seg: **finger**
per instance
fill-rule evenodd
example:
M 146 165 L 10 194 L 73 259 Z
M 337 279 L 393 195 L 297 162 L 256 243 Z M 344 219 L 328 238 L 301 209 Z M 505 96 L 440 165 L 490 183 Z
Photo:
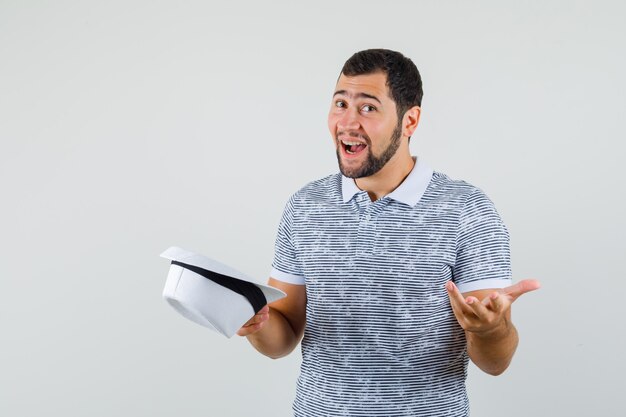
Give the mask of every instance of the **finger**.
M 264 322 L 268 320 L 269 318 L 269 312 L 267 313 L 259 313 L 252 317 L 244 326 L 252 325 Z
M 512 298 L 513 301 L 525 293 L 533 291 L 539 289 L 541 286 L 538 280 L 531 279 L 526 279 L 519 282 L 511 286 L 504 288 L 502 292 Z
M 486 297 L 482 304 L 483 304 L 490 310 L 494 312 L 499 314 L 503 312 L 509 308 L 512 302 L 506 295 L 495 292 Z
M 478 319 L 483 321 L 488 319 L 492 313 L 488 309 L 486 305 L 475 297 L 471 296 L 465 300 L 467 305 L 471 308 L 473 313 Z
M 245 323 L 242 327 L 245 327 L 254 324 L 266 321 L 269 317 L 269 308 L 267 305 L 264 307 L 256 314 Z
M 500 298 L 500 295 L 507 296 L 502 292 L 505 290 L 500 290 L 492 292 L 480 302 L 487 307 L 494 310 L 499 308 L 502 301 Z
M 258 331 L 262 328 L 264 323 L 260 323 L 251 325 L 247 326 L 244 326 L 238 330 L 236 334 L 240 336 L 247 336 L 254 333 Z
M 269 318 L 269 307 L 265 306 L 263 309 L 259 310 L 259 312 L 249 320 L 237 331 L 237 335 L 242 336 L 247 336 L 256 332 L 259 331 L 268 320 Z
M 446 284 L 446 288 L 448 295 L 452 311 L 457 321 L 462 328 L 466 329 L 470 326 L 472 321 L 475 317 L 468 305 L 467 306 L 463 297 L 456 286 L 449 280 Z
M 459 314 L 471 314 L 473 311 L 466 303 L 465 299 L 454 283 L 451 281 L 446 282 L 446 290 L 447 290 L 451 305 L 453 310 L 457 316 L 457 319 Z

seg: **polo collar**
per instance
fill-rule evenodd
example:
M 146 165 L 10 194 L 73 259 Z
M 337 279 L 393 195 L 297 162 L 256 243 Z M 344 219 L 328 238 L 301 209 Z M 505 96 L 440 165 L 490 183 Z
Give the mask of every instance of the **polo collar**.
M 385 197 L 387 197 L 410 206 L 415 206 L 419 201 L 425 192 L 432 178 L 433 170 L 420 159 L 413 157 L 415 161 L 414 167 L 402 183 L 393 191 Z M 354 179 L 349 178 L 342 175 L 342 196 L 344 202 L 348 202 L 358 193 L 362 191 L 357 186 Z

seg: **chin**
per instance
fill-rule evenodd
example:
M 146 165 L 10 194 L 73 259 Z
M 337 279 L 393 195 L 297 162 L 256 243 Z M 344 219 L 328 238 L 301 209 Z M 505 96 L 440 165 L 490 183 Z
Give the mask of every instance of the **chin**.
M 337 154 L 338 162 L 338 166 L 341 173 L 346 177 L 355 179 L 357 178 L 361 178 L 360 172 L 362 172 L 364 167 L 364 162 L 360 162 L 356 163 L 356 161 L 352 160 L 346 160 L 340 152 L 339 150 Z
M 340 161 L 339 165 L 339 169 L 341 173 L 345 176 L 349 178 L 356 179 L 364 177 L 361 174 L 363 170 L 363 165 L 361 164 L 357 166 L 351 167 L 347 167 L 342 163 Z

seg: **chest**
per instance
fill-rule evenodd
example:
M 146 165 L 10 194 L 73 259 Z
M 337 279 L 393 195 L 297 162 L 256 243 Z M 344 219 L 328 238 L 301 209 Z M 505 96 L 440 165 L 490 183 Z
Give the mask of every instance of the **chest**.
M 385 340 L 395 340 L 402 345 L 450 320 L 451 314 L 444 283 L 451 278 L 456 254 L 456 218 L 454 212 L 447 210 L 395 210 L 383 204 L 379 206 L 372 205 L 362 210 L 334 210 L 330 208 L 308 212 L 295 225 L 293 242 L 306 282 L 308 304 L 307 311 L 307 325 L 313 328 L 324 328 L 325 335 L 337 333 L 337 337 L 349 330 L 358 333 L 360 340 L 390 334 Z
M 310 211 L 302 215 L 296 224 L 292 243 L 305 276 L 313 278 L 323 274 L 330 276 L 352 274 L 371 269 L 383 270 L 396 273 L 401 276 L 410 276 L 417 277 L 431 274 L 435 271 L 439 272 L 453 265 L 456 257 L 456 219 L 454 213 L 445 209 L 424 211 L 391 209 L 384 205 L 372 205 L 362 210 L 341 210 L 329 208 Z

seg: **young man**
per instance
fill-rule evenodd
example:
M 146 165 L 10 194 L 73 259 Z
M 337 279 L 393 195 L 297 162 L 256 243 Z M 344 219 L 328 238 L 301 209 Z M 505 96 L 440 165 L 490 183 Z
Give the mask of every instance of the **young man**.
M 280 223 L 270 284 L 285 291 L 288 296 L 264 308 L 238 331 L 260 352 L 275 359 L 289 354 L 301 340 L 303 360 L 294 405 L 295 416 L 466 416 L 470 412 L 464 386 L 469 358 L 484 371 L 497 376 L 507 368 L 519 340 L 510 318 L 510 306 L 517 297 L 540 286 L 530 279 L 511 286 L 508 232 L 490 200 L 478 188 L 430 169 L 423 161 L 410 155 L 409 141 L 419 122 L 422 91 L 420 74 L 412 61 L 397 52 L 379 49 L 358 52 L 345 63 L 335 89 L 328 119 L 329 129 L 335 143 L 341 172 L 308 184 L 290 198 Z

